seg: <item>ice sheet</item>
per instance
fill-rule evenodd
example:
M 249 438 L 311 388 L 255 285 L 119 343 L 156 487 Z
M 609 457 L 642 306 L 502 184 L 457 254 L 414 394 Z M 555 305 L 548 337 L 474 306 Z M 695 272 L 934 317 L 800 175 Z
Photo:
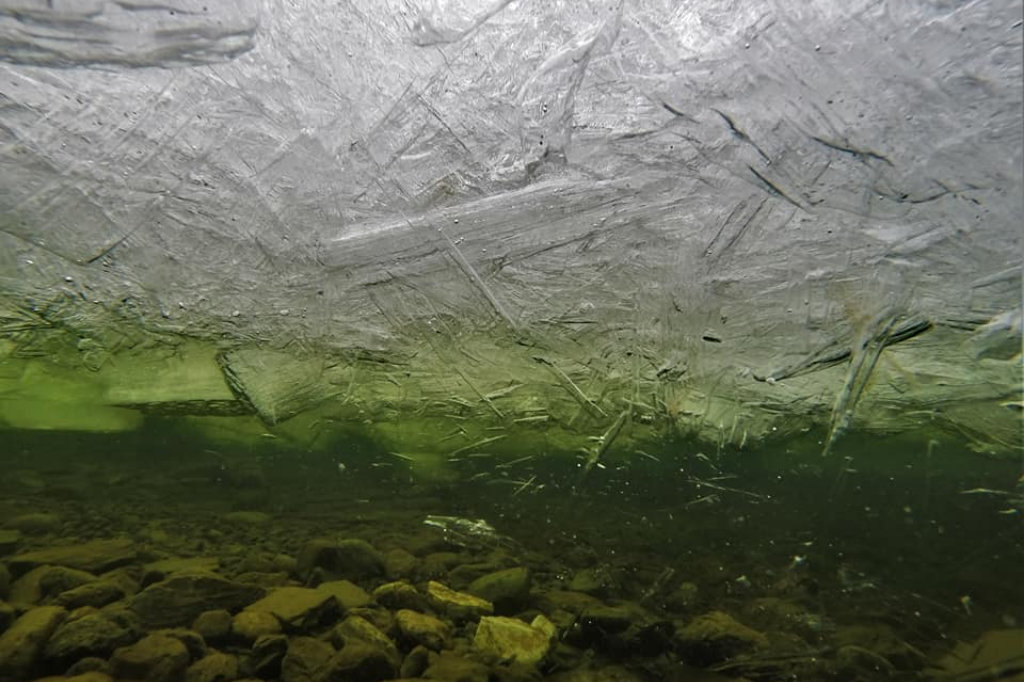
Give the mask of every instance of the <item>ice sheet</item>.
M 251 346 L 321 356 L 402 358 L 425 393 L 448 391 L 459 356 L 477 356 L 455 383 L 483 395 L 512 378 L 532 385 L 534 397 L 563 388 L 540 356 L 596 397 L 612 420 L 626 400 L 647 404 L 702 433 L 736 432 L 744 419 L 768 434 L 781 410 L 798 425 L 835 423 L 845 368 L 769 383 L 773 372 L 863 340 L 881 314 L 930 321 L 929 333 L 905 343 L 901 368 L 890 368 L 893 345 L 874 366 L 880 387 L 908 383 L 870 422 L 882 428 L 907 428 L 959 401 L 984 405 L 1004 443 L 1020 412 L 998 406 L 1020 400 L 1020 346 L 1022 173 L 1022 9 L 1014 0 L 959 2 L 548 1 L 162 2 L 16 2 L 0 1 L 0 294 L 12 355 L 45 346 L 39 336 L 59 332 L 89 341 L 90 363 L 177 336 L 199 337 L 229 351 Z M 882 400 L 866 376 L 863 401 Z M 990 334 L 999 331 L 998 352 L 990 358 Z

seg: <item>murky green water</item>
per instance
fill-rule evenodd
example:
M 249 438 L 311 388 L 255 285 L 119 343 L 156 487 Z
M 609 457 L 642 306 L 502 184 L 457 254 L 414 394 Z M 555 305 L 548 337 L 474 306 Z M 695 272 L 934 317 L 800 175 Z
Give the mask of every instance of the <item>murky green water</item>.
M 340 438 L 316 452 L 288 449 L 275 439 L 236 449 L 203 441 L 172 418 L 149 418 L 141 430 L 114 435 L 8 430 L 0 436 L 2 551 L 9 576 L 2 588 L 4 638 L 11 639 L 15 620 L 47 604 L 66 604 L 49 641 L 65 641 L 70 624 L 89 614 L 107 614 L 129 632 L 113 643 L 98 634 L 70 655 L 43 644 L 25 665 L 3 664 L 7 680 L 89 669 L 123 676 L 133 643 L 152 633 L 139 596 L 176 573 L 150 568 L 159 560 L 209 558 L 206 568 L 228 580 L 267 590 L 347 578 L 374 597 L 367 605 L 341 609 L 314 624 L 283 623 L 278 661 L 258 665 L 257 644 L 236 633 L 207 633 L 203 651 L 177 662 L 176 676 L 219 651 L 234 662 L 229 675 L 187 679 L 396 679 L 400 677 L 454 680 L 722 680 L 1019 679 L 1024 598 L 1020 462 L 982 458 L 959 444 L 916 437 L 888 441 L 851 435 L 825 460 L 816 435 L 754 451 L 714 450 L 677 438 L 636 454 L 613 453 L 586 472 L 581 458 L 530 453 L 458 457 L 443 481 L 419 479 L 408 461 L 367 441 Z M 556 629 L 540 662 L 511 664 L 477 641 L 482 614 L 455 617 L 445 604 L 425 599 L 419 609 L 450 627 L 442 642 L 429 646 L 395 622 L 398 609 L 375 589 L 402 580 L 426 596 L 431 579 L 459 591 L 472 591 L 475 580 L 504 569 L 527 567 L 529 590 L 495 602 L 498 614 L 526 622 L 542 614 Z M 303 636 L 323 639 L 358 615 L 394 644 L 388 664 L 347 670 L 332 659 L 303 678 L 297 670 Z M 68 578 L 39 576 L 41 563 L 22 560 L 34 550 L 107 538 L 127 538 L 130 556 Z M 382 559 L 376 568 L 365 573 L 308 560 L 310 541 L 364 539 Z M 68 589 L 114 580 L 124 588 L 80 605 L 65 596 Z M 166 623 L 200 630 L 201 604 Z M 339 660 L 351 642 L 343 637 L 332 645 Z M 235 618 L 247 603 L 227 608 Z M 960 642 L 960 660 L 947 659 Z M 182 576 L 196 572 L 186 561 Z

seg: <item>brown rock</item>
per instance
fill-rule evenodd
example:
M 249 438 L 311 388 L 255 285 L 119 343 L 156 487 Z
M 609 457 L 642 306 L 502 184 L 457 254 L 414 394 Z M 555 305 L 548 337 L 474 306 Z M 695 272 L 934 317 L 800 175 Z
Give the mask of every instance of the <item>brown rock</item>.
M 450 546 L 446 541 L 443 533 L 439 533 L 433 528 L 424 527 L 422 527 L 412 535 L 404 538 L 402 543 L 402 547 L 417 557 L 422 557 L 431 553 L 443 551 Z
M 60 624 L 67 616 L 67 611 L 61 607 L 53 606 L 44 606 L 31 609 L 18 618 L 11 627 L 0 635 L 0 679 L 28 679 L 29 672 L 41 653 L 47 641 Z
M 374 598 L 381 604 L 391 609 L 408 609 L 418 611 L 426 611 L 429 607 L 429 603 L 425 595 L 421 593 L 412 585 L 405 581 L 397 581 L 384 584 L 375 589 L 373 593 Z
M 20 531 L 11 529 L 4 529 L 0 531 L 0 556 L 5 556 L 15 551 L 20 544 L 22 539 L 22 535 Z
M 951 651 L 932 664 L 937 672 L 928 676 L 937 679 L 971 679 L 981 670 L 988 670 L 996 673 L 1001 670 L 1012 670 L 1016 660 L 1019 664 L 1020 652 L 1024 650 L 1024 628 L 987 630 L 977 640 L 970 642 L 959 641 Z M 880 635 L 881 643 L 886 644 L 891 633 L 882 631 Z M 865 642 L 864 632 L 855 637 L 855 641 Z M 1014 682 L 1017 677 L 1007 678 L 1007 682 Z M 878 641 L 877 636 L 874 642 L 867 640 L 869 645 Z M 903 643 L 903 647 L 909 648 L 909 644 Z M 872 649 L 870 653 L 882 653 Z M 883 630 L 890 630 L 885 625 Z
M 568 585 L 568 589 L 575 592 L 586 593 L 598 597 L 605 596 L 615 588 L 616 581 L 611 573 L 603 566 L 583 568 L 576 572 Z
M 334 655 L 328 664 L 326 678 L 328 682 L 379 682 L 393 679 L 398 669 L 396 657 L 388 649 L 364 640 L 354 640 L 345 645 L 344 649 Z
M 705 667 L 725 660 L 754 649 L 767 646 L 768 640 L 764 635 L 737 621 L 722 611 L 714 611 L 695 618 L 675 636 L 681 653 L 685 661 L 699 667 Z
M 263 611 L 243 611 L 233 616 L 231 627 L 231 634 L 247 642 L 253 642 L 266 635 L 276 635 L 281 633 L 283 629 L 280 620 L 271 613 Z
M 95 580 L 71 589 L 63 591 L 55 598 L 53 603 L 69 609 L 73 609 L 83 606 L 101 607 L 105 605 L 119 600 L 125 597 L 126 593 L 123 587 L 115 582 L 104 580 Z
M 919 651 L 902 640 L 890 626 L 880 623 L 868 625 L 849 625 L 838 628 L 831 639 L 841 654 L 840 659 L 853 655 L 854 660 L 860 658 L 864 652 L 869 652 L 866 657 L 877 663 L 879 656 L 890 662 L 897 670 L 918 670 L 925 662 Z M 1017 641 L 1024 644 L 1024 638 L 1018 637 Z M 1013 642 L 1012 636 L 1007 639 L 1007 643 Z M 1018 635 L 1024 632 L 1018 629 Z M 861 654 L 856 653 L 859 648 Z
M 64 676 L 49 678 L 43 678 L 34 682 L 116 682 L 109 674 L 104 671 L 88 671 L 70 676 Z
M 463 561 L 463 557 L 457 553 L 448 551 L 431 553 L 424 557 L 417 570 L 417 574 L 420 579 L 434 579 L 445 575 L 454 567 L 458 565 Z
M 587 622 L 607 634 L 613 634 L 625 631 L 632 625 L 641 623 L 649 619 L 649 614 L 640 606 L 627 602 L 623 602 L 612 605 L 601 604 L 586 609 L 583 614 Z
M 668 594 L 665 599 L 665 607 L 669 610 L 681 612 L 689 611 L 697 605 L 700 599 L 700 589 L 694 582 L 683 582 Z
M 411 553 L 402 548 L 395 548 L 388 551 L 384 556 L 385 566 L 385 574 L 388 579 L 393 580 L 407 579 L 413 576 L 416 570 L 418 559 Z
M 222 517 L 225 521 L 243 526 L 252 526 L 256 527 L 269 525 L 273 518 L 270 514 L 258 511 L 236 511 L 227 513 Z
M 281 674 L 282 661 L 288 649 L 288 639 L 283 635 L 266 635 L 260 637 L 254 642 L 249 655 L 245 663 L 245 669 L 247 673 L 263 679 L 271 679 L 278 678 Z
M 7 602 L 0 601 L 0 633 L 6 631 L 15 621 L 17 614 L 15 607 Z
M 129 609 L 124 602 L 116 602 L 105 606 L 99 611 L 115 622 L 125 627 L 137 632 L 142 632 L 142 627 L 135 613 Z M 92 607 L 82 607 L 86 609 Z
M 368 606 L 350 610 L 348 615 L 361 617 L 366 620 L 383 633 L 397 633 L 397 627 L 395 617 L 393 613 L 387 609 L 377 606 Z
M 301 631 L 309 630 L 337 617 L 339 610 L 338 600 L 328 591 L 298 587 L 280 587 L 272 590 L 266 597 L 248 605 L 244 610 L 270 613 L 279 619 L 286 630 Z
M 97 540 L 79 544 L 53 547 L 16 555 L 10 559 L 10 567 L 17 573 L 39 566 L 49 564 L 69 567 L 93 573 L 103 572 L 134 561 L 137 555 L 133 542 L 129 539 Z
M 178 682 L 183 678 L 190 659 L 186 646 L 176 638 L 161 634 L 151 634 L 131 646 L 123 647 L 116 650 L 110 660 L 112 674 L 116 678 L 121 679 L 138 680 L 146 682 Z
M 255 551 L 242 555 L 234 566 L 234 570 L 238 573 L 255 572 L 274 572 L 283 570 L 275 564 L 274 555 L 266 552 L 261 552 Z
M 407 654 L 400 667 L 400 675 L 404 678 L 418 678 L 425 672 L 430 662 L 430 657 L 434 655 L 431 651 L 422 645 L 418 645 Z
M 115 584 L 121 588 L 126 596 L 130 596 L 135 594 L 141 589 L 142 567 L 137 565 L 127 565 L 102 573 L 98 578 L 105 582 Z
M 65 675 L 69 677 L 73 677 L 88 673 L 98 672 L 100 673 L 109 674 L 109 664 L 105 658 L 91 657 L 87 656 L 78 660 L 66 670 Z
M 531 585 L 531 575 L 529 569 L 525 567 L 515 567 L 487 574 L 473 581 L 469 586 L 467 591 L 494 604 L 496 610 L 507 613 L 515 612 L 529 600 Z
M 342 610 L 346 612 L 352 609 L 362 607 L 372 602 L 372 597 L 364 590 L 348 580 L 339 580 L 321 583 L 315 590 L 329 594 L 336 598 Z
M 157 630 L 152 633 L 171 637 L 181 642 L 186 648 L 192 661 L 199 660 L 207 655 L 207 649 L 205 641 L 199 633 L 187 628 L 182 627 Z
M 278 554 L 272 557 L 272 564 L 275 571 L 283 572 L 287 573 L 290 577 L 298 578 L 297 571 L 297 560 L 289 555 L 283 554 Z
M 57 531 L 61 525 L 60 517 L 56 514 L 52 513 L 30 513 L 17 516 L 8 520 L 4 524 L 5 528 L 17 530 L 30 535 L 39 535 Z
M 305 579 L 312 576 L 315 569 L 332 578 L 352 580 L 356 581 L 381 575 L 384 571 L 384 560 L 380 552 L 367 542 L 359 539 L 350 539 L 337 541 L 321 539 L 307 542 L 297 558 L 296 572 Z
M 587 594 L 571 591 L 551 590 L 544 593 L 542 599 L 542 609 L 546 612 L 556 609 L 561 609 L 577 615 L 590 610 L 604 606 L 602 601 Z
M 37 567 L 30 570 L 15 581 L 11 588 L 10 597 L 12 603 L 28 605 L 41 603 L 62 592 L 79 586 L 95 580 L 95 576 L 87 572 L 60 566 L 54 566 L 46 565 Z
M 444 613 L 454 620 L 458 621 L 475 620 L 485 615 L 493 614 L 493 605 L 488 601 L 470 594 L 455 591 L 440 582 L 430 581 L 427 586 L 427 596 L 431 604 L 436 610 Z
M 220 565 L 220 559 L 216 557 L 190 557 L 186 558 L 170 558 L 148 563 L 143 567 L 141 581 L 144 587 L 163 580 L 173 575 L 182 574 L 209 573 L 216 572 Z
M 185 682 L 232 682 L 238 678 L 238 659 L 234 656 L 219 652 L 212 652 L 191 665 L 186 672 Z
M 442 651 L 439 656 L 433 659 L 424 674 L 425 678 L 443 680 L 456 680 L 460 682 L 490 682 L 490 672 L 487 666 L 449 651 Z
M 281 663 L 281 682 L 321 682 L 335 651 L 333 647 L 319 640 L 309 637 L 294 637 L 289 640 L 287 652 Z
M 446 576 L 447 581 L 452 585 L 457 585 L 461 589 L 467 586 L 475 580 L 483 576 L 499 570 L 502 566 L 486 560 L 485 562 L 463 563 L 451 569 Z
M 450 628 L 448 624 L 434 617 L 409 610 L 405 609 L 397 611 L 396 622 L 403 637 L 415 644 L 421 644 L 433 650 L 438 651 L 442 648 L 450 635 Z
M 342 649 L 356 642 L 368 642 L 388 654 L 390 660 L 396 668 L 400 660 L 400 656 L 394 643 L 379 629 L 369 621 L 359 616 L 349 616 L 331 631 L 331 641 L 337 648 Z
M 232 625 L 232 614 L 225 609 L 217 609 L 203 612 L 197 616 L 192 625 L 192 630 L 198 633 L 208 642 L 217 642 L 226 640 L 231 633 Z
M 262 597 L 264 592 L 261 588 L 237 583 L 216 575 L 207 573 L 182 573 L 173 575 L 162 581 L 151 585 L 129 600 L 129 606 L 138 616 L 142 624 L 149 629 L 190 624 L 203 611 L 217 608 L 236 610 Z
M 239 574 L 233 579 L 240 583 L 252 585 L 267 588 L 280 587 L 287 586 L 291 581 L 288 573 L 283 571 L 278 572 L 247 572 Z
M 116 648 L 130 644 L 138 637 L 130 628 L 112 619 L 102 612 L 92 612 L 77 618 L 72 617 L 66 620 L 59 626 L 46 643 L 43 654 L 45 658 L 68 664 L 84 657 L 94 656 L 107 658 Z
M 477 628 L 474 639 L 474 647 L 478 650 L 493 656 L 498 660 L 515 662 L 533 666 L 539 664 L 550 651 L 553 641 L 554 626 L 543 616 L 536 616 L 537 627 L 514 618 L 502 617 L 482 617 Z
M 632 671 L 624 667 L 612 665 L 603 665 L 599 667 L 584 665 L 573 670 L 561 672 L 545 678 L 545 682 L 645 682 L 651 678 Z M 736 679 L 729 677 L 722 681 Z M 721 679 L 718 675 L 711 679 Z
M 39 585 L 45 597 L 50 597 L 87 584 L 96 580 L 96 576 L 87 571 L 60 566 L 51 566 L 40 578 Z

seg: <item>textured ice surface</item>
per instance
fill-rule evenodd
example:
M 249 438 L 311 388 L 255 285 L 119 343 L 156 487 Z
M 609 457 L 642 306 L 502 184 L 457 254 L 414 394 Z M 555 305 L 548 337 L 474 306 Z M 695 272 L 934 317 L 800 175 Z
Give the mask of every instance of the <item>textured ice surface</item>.
M 766 435 L 782 421 L 794 429 L 840 423 L 847 393 L 865 425 L 888 431 L 937 419 L 986 448 L 1004 450 L 1019 439 L 1022 170 L 1022 10 L 1017 1 L 933 2 L 572 1 L 138 2 L 93 0 L 83 3 L 0 1 L 0 297 L 11 356 L 47 349 L 47 335 L 70 334 L 86 368 L 176 334 L 214 341 L 228 351 L 248 346 L 353 363 L 391 363 L 388 385 L 405 385 L 394 396 L 361 383 L 349 389 L 350 400 L 422 407 L 432 397 L 459 395 L 482 414 L 502 419 L 543 409 L 572 426 L 579 409 L 593 421 L 580 430 L 600 435 L 627 405 L 683 424 L 714 440 Z M 485 396 L 514 384 L 526 386 L 505 409 Z M 927 320 L 927 330 L 904 340 L 889 334 Z M 325 395 L 331 391 L 291 387 L 289 395 Z

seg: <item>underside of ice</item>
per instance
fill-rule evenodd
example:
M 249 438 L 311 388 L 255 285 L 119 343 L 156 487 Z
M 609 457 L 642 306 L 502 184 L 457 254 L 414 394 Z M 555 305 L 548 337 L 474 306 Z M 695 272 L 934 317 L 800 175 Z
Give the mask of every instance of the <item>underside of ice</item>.
M 626 409 L 633 424 L 671 423 L 712 441 L 740 443 L 820 427 L 837 437 L 851 425 L 889 432 L 937 423 L 987 452 L 1019 449 L 1021 392 L 1022 30 L 1019 1 L 766 3 L 737 0 L 532 1 L 171 2 L 0 2 L 0 309 L 8 391 L 25 391 L 25 371 L 37 359 L 92 372 L 110 405 L 189 404 L 189 385 L 173 367 L 185 338 L 214 348 L 190 377 L 221 374 L 231 391 L 197 380 L 191 403 L 199 412 L 233 398 L 271 424 L 314 409 L 335 415 L 449 415 L 452 409 L 503 424 L 542 417 L 582 436 L 601 436 Z M 186 385 L 139 387 L 125 376 L 141 354 Z

